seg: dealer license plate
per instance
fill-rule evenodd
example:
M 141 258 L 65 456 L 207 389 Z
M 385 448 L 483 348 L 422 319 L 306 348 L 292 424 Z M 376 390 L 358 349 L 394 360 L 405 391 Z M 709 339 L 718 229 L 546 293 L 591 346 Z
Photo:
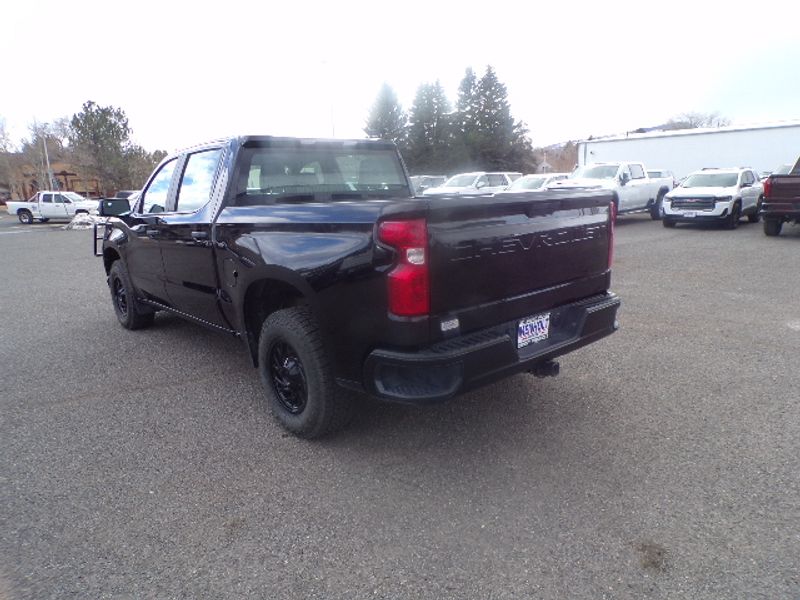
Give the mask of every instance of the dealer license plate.
M 527 318 L 520 321 L 518 325 L 518 349 L 533 343 L 539 342 L 548 338 L 549 332 L 550 313 Z
M 684 211 L 682 214 L 683 217 L 692 218 L 696 217 L 696 211 Z

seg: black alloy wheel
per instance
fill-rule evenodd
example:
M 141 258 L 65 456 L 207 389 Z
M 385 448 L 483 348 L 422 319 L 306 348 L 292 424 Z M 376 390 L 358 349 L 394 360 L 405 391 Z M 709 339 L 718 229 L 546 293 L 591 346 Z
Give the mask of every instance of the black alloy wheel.
M 154 320 L 154 311 L 149 308 L 138 303 L 135 294 L 127 269 L 121 260 L 116 260 L 109 271 L 108 283 L 112 299 L 112 304 L 118 320 L 123 327 L 132 330 L 144 328 L 152 324 Z
M 114 277 L 112 284 L 112 292 L 115 305 L 121 316 L 126 317 L 128 316 L 128 302 L 127 291 L 124 282 L 118 277 Z
M 277 339 L 272 344 L 269 353 L 269 367 L 272 384 L 279 402 L 290 414 L 297 415 L 302 413 L 306 406 L 308 397 L 308 385 L 302 361 L 292 346 L 282 339 Z

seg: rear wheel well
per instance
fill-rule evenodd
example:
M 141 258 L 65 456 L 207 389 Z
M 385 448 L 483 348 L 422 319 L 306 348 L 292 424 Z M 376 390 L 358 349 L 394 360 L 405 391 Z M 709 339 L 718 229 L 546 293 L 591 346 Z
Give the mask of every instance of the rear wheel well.
M 306 304 L 304 295 L 292 285 L 279 280 L 267 280 L 258 281 L 251 284 L 246 293 L 243 308 L 247 339 L 253 364 L 257 366 L 259 337 L 263 323 L 269 315 L 278 310 L 295 306 Z

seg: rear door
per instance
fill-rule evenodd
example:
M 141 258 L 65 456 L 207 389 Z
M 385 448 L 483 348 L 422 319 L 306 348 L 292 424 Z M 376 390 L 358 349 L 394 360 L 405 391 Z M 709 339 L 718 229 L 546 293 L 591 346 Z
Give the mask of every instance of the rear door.
M 742 209 L 751 209 L 756 206 L 758 198 L 762 189 L 755 176 L 750 170 L 742 171 L 741 180 Z

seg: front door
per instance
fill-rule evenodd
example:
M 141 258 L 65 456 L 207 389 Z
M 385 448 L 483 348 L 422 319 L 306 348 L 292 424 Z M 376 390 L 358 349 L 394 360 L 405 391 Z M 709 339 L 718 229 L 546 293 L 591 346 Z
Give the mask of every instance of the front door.
M 125 258 L 133 285 L 141 295 L 165 304 L 169 304 L 164 281 L 164 269 L 159 239 L 162 226 L 162 215 L 170 204 L 175 189 L 176 169 L 178 162 L 177 158 L 162 165 L 158 171 L 152 178 L 144 191 L 136 212 L 127 217 L 125 221 L 129 224 L 128 240 Z
M 223 327 L 230 328 L 221 311 L 218 292 L 220 288 L 216 267 L 216 259 L 211 237 L 211 209 L 209 205 L 214 179 L 221 153 L 221 149 L 210 149 L 187 155 L 184 168 L 178 184 L 174 212 L 164 215 L 160 227 L 159 242 L 164 263 L 166 289 L 171 303 L 175 308 L 204 322 Z

